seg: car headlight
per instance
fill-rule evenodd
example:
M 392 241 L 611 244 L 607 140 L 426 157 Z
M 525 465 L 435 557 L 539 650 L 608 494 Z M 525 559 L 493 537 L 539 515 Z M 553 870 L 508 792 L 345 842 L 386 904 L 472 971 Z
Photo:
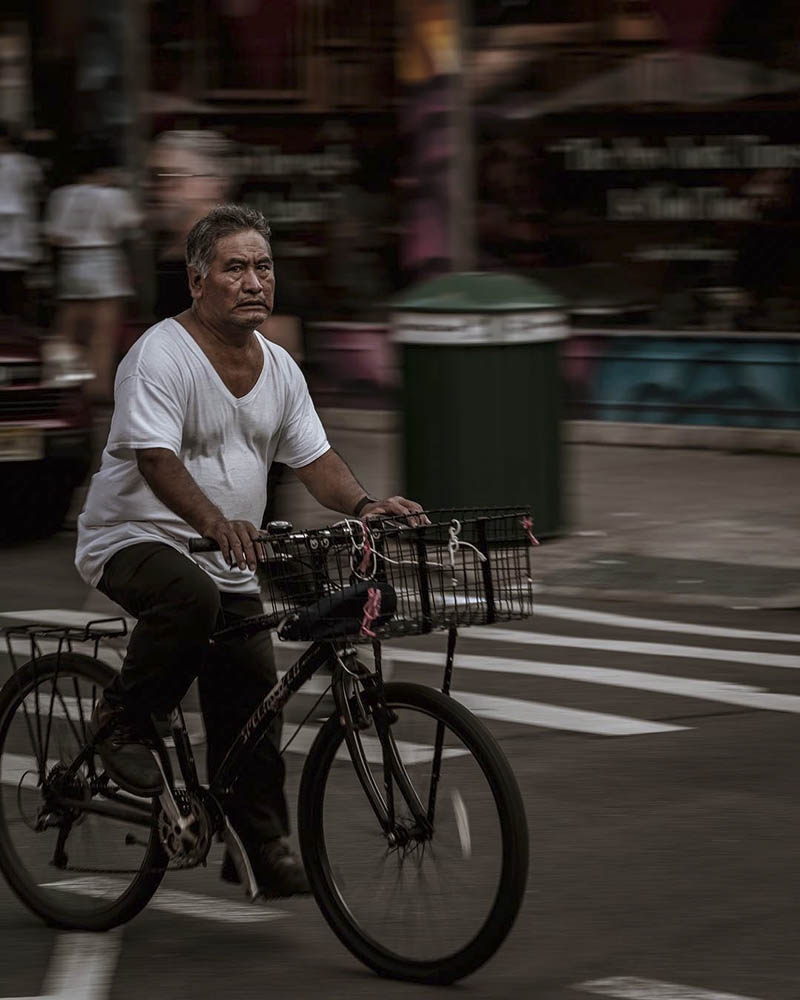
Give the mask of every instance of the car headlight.
M 51 386 L 64 386 L 80 384 L 92 380 L 95 376 L 82 352 L 77 346 L 62 338 L 54 337 L 44 341 L 42 345 L 42 380 L 44 384 Z

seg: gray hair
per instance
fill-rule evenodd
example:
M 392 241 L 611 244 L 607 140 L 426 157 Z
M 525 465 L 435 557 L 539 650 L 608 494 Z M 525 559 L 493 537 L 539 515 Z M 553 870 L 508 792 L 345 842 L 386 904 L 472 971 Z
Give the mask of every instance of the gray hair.
M 188 152 L 207 161 L 217 176 L 230 179 L 235 172 L 233 158 L 235 150 L 234 144 L 221 133 L 209 130 L 169 130 L 161 133 L 153 140 L 152 149 L 168 149 Z
M 243 231 L 255 231 L 269 244 L 271 237 L 271 229 L 264 215 L 256 209 L 246 205 L 228 204 L 215 207 L 205 216 L 196 222 L 187 236 L 185 254 L 187 267 L 196 271 L 203 277 L 207 276 L 216 251 L 216 245 L 219 240 Z

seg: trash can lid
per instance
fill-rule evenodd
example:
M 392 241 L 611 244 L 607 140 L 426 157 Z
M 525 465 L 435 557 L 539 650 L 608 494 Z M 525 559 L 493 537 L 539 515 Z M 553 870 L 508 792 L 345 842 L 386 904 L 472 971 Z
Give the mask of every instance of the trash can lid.
M 414 286 L 391 299 L 388 304 L 394 311 L 408 311 L 452 313 L 522 312 L 544 309 L 564 309 L 565 303 L 562 297 L 544 283 L 513 274 L 492 272 L 456 272 L 433 278 Z

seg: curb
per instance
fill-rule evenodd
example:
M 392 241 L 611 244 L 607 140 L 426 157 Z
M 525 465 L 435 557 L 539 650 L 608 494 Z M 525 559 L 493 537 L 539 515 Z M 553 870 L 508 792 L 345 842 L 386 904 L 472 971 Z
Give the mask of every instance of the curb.
M 784 454 L 800 454 L 800 430 L 781 428 L 768 428 L 623 422 L 592 420 L 564 420 L 561 425 L 563 441 L 568 444 L 590 444 L 773 453 Z M 324 425 L 331 428 L 369 433 L 402 433 L 403 413 L 395 409 L 358 409 L 343 407 L 320 407 L 318 411 Z
M 566 443 L 718 450 L 725 451 L 763 452 L 787 454 L 800 454 L 800 430 L 768 428 L 658 424 L 581 420 L 563 422 L 563 438 Z

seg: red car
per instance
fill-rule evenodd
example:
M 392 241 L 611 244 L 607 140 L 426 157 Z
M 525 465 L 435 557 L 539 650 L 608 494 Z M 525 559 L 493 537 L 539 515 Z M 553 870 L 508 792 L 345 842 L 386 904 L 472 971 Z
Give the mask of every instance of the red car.
M 69 509 L 75 488 L 85 480 L 91 465 L 91 414 L 85 386 L 92 376 L 78 350 L 54 338 L 49 338 L 5 316 L 0 316 L 0 537 L 5 541 L 49 535 L 60 528 Z

